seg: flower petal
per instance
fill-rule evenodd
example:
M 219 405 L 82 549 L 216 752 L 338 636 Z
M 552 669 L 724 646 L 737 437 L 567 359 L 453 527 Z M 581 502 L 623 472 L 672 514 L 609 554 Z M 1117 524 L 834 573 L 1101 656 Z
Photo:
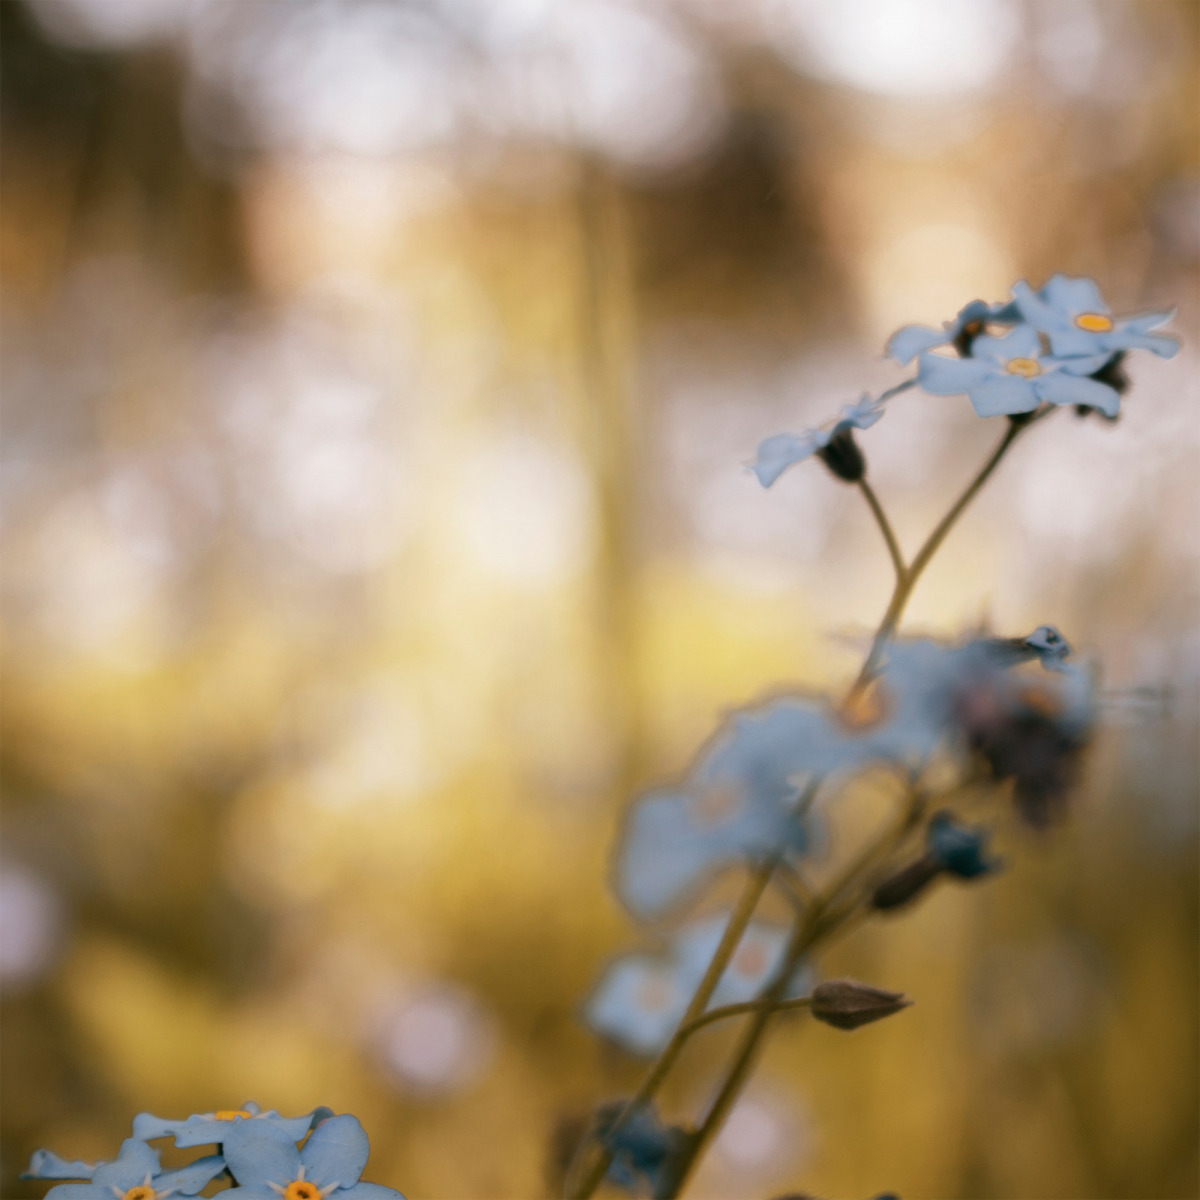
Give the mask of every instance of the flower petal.
M 244 1200 L 280 1200 L 280 1195 L 266 1184 L 258 1184 L 231 1188 L 220 1193 L 223 1198 L 240 1196 Z
M 327 1119 L 316 1126 L 300 1152 L 301 1159 L 306 1169 L 306 1177 L 322 1188 L 336 1182 L 343 1188 L 348 1188 L 358 1181 L 369 1156 L 368 1138 L 357 1118 L 350 1114 L 341 1114 Z
M 143 1112 L 135 1115 L 132 1128 L 133 1136 L 141 1140 L 151 1140 L 161 1137 L 168 1136 L 183 1126 L 184 1122 L 178 1120 L 161 1118 L 147 1112 Z
M 107 1188 L 118 1187 L 122 1192 L 144 1182 L 147 1175 L 154 1177 L 159 1171 L 159 1154 L 140 1139 L 130 1138 L 124 1141 L 116 1161 L 99 1165 L 92 1178 L 95 1184 Z
M 45 1149 L 38 1149 L 32 1154 L 28 1168 L 21 1176 L 22 1179 L 91 1179 L 99 1164 L 89 1164 L 80 1160 L 68 1161 Z
M 630 810 L 616 863 L 615 891 L 634 915 L 649 918 L 661 915 L 682 899 L 702 880 L 729 860 L 706 831 L 697 829 L 691 818 L 695 797 L 685 789 L 660 789 L 641 797 Z
M 1036 408 L 1038 403 L 1038 395 L 1029 380 L 1015 376 L 1003 376 L 997 375 L 971 388 L 968 394 L 977 416 L 988 417 L 1028 412 Z
M 1096 380 L 1071 374 L 1064 371 L 1049 374 L 1031 382 L 1039 398 L 1057 405 L 1083 405 L 1096 408 L 1108 416 L 1116 416 L 1120 407 L 1120 397 L 1116 390 Z
M 1118 324 L 1118 328 L 1140 334 L 1145 334 L 1169 322 L 1174 318 L 1176 311 L 1174 307 L 1167 310 L 1145 313 L 1122 319 Z
M 808 458 L 824 445 L 823 436 L 813 430 L 800 434 L 781 433 L 767 438 L 759 445 L 756 460 L 751 466 L 763 487 L 770 487 L 787 468 Z
M 652 1056 L 663 1049 L 685 1011 L 690 999 L 691 989 L 685 990 L 669 961 L 641 954 L 623 956 L 612 963 L 585 1006 L 584 1019 L 594 1030 L 617 1041 L 635 1054 Z
M 114 1200 L 114 1194 L 111 1186 L 102 1186 L 94 1184 L 61 1184 L 54 1187 L 47 1192 L 44 1200 Z
M 950 337 L 946 329 L 938 330 L 928 326 L 913 324 L 901 328 L 891 335 L 885 347 L 885 356 L 903 365 L 907 364 L 919 353 L 949 343 Z
M 1014 358 L 1037 358 L 1041 353 L 1041 341 L 1036 329 L 1031 324 L 1021 324 L 1013 327 L 1011 331 L 999 337 L 984 335 L 976 339 L 972 345 L 972 357 L 986 360 L 1001 365 Z
M 962 394 L 994 373 L 995 369 L 992 364 L 974 358 L 954 359 L 929 353 L 922 353 L 919 364 L 919 383 L 923 390 L 933 395 L 949 395 Z
M 163 1172 L 154 1181 L 155 1189 L 160 1192 L 174 1189 L 185 1196 L 193 1196 L 225 1170 L 226 1164 L 223 1156 L 218 1155 L 203 1156 L 184 1167 Z
M 1120 329 L 1113 336 L 1113 342 L 1121 349 L 1145 349 L 1164 359 L 1172 358 L 1179 349 L 1179 342 L 1172 337 L 1140 334 Z
M 1042 360 L 1046 363 L 1048 369 L 1060 369 L 1074 375 L 1091 375 L 1103 368 L 1114 356 L 1113 352 L 1106 351 L 1102 353 L 1091 353 L 1083 355 L 1061 358 L 1057 362 L 1053 359 Z
M 1067 327 L 1060 330 L 1050 331 L 1048 335 L 1053 355 L 1060 358 L 1081 357 L 1095 357 L 1098 353 L 1110 354 L 1114 350 L 1112 333 L 1095 333 L 1072 327 Z
M 285 1185 L 296 1179 L 301 1160 L 295 1142 L 286 1131 L 261 1118 L 248 1118 L 233 1121 L 221 1144 L 226 1163 L 237 1182 L 243 1186 L 264 1186 L 270 1183 Z
M 1041 297 L 1049 305 L 1070 317 L 1089 312 L 1106 314 L 1111 311 L 1105 303 L 1097 285 L 1092 279 L 1084 277 L 1073 278 L 1056 273 L 1041 290 Z
M 1026 281 L 1022 280 L 1013 285 L 1014 303 L 1022 319 L 1037 329 L 1046 332 L 1069 327 L 1070 322 L 1066 315 L 1058 310 L 1032 289 Z
M 385 1186 L 367 1182 L 360 1182 L 347 1191 L 340 1190 L 334 1194 L 333 1200 L 405 1200 L 403 1194 L 396 1190 Z

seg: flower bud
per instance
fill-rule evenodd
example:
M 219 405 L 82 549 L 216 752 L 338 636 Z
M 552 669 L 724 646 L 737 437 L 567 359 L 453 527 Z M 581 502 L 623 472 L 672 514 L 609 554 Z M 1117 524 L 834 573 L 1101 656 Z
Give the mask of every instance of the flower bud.
M 928 856 L 939 864 L 941 869 L 962 879 L 973 879 L 995 870 L 1000 862 L 987 854 L 988 831 L 982 827 L 965 825 L 958 822 L 951 813 L 943 811 L 934 815 L 930 822 L 927 833 Z
M 891 1015 L 910 1005 L 911 1001 L 901 993 L 884 990 L 850 980 L 836 980 L 819 984 L 812 993 L 811 1013 L 815 1018 L 840 1029 L 850 1030 Z
M 853 436 L 852 429 L 847 427 L 836 431 L 826 445 L 816 453 L 836 477 L 850 483 L 857 483 L 865 477 L 866 471 L 865 459 Z
M 904 906 L 918 897 L 932 881 L 944 872 L 943 864 L 927 854 L 891 876 L 876 888 L 872 896 L 871 903 L 876 910 L 884 911 Z

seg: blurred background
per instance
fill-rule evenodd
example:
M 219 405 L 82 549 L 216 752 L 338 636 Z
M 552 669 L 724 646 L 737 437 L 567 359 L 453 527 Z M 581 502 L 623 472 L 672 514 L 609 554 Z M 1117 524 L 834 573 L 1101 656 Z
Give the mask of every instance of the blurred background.
M 765 1197 L 791 1188 L 829 1197 L 1195 1197 L 1198 1185 L 1197 605 L 1198 7 L 1188 0 L 3 0 L 3 508 L 2 1195 L 42 1195 L 16 1178 L 36 1145 L 80 1158 L 113 1157 L 135 1110 L 177 1116 L 254 1101 L 293 1114 L 323 1103 L 359 1115 L 373 1140 L 369 1178 L 420 1197 L 537 1198 L 552 1188 L 555 1130 L 640 1080 L 643 1064 L 587 1033 L 578 1010 L 612 953 L 656 944 L 624 916 L 605 885 L 613 833 L 630 795 L 679 773 L 724 712 L 781 686 L 845 686 L 888 597 L 891 567 L 860 498 L 814 465 L 763 491 L 744 467 L 761 437 L 830 418 L 841 403 L 905 377 L 881 356 L 887 333 L 1059 271 L 1096 277 L 1117 312 L 1179 304 L 1180 355 L 1132 361 L 1133 390 L 1116 425 L 1063 413 L 1020 444 L 920 585 L 908 629 L 1023 633 L 1046 621 L 1102 662 L 1111 699 L 1070 824 L 1042 839 L 1002 829 L 1009 869 L 987 887 L 943 888 L 911 916 L 853 934 L 821 967 L 915 995 L 910 1013 L 852 1036 L 798 1022 L 784 1027 L 692 1189 L 696 1197 Z M 999 434 L 960 399 L 906 395 L 862 438 L 873 480 L 911 551 Z M 715 1031 L 695 1045 L 666 1096 L 667 1113 L 690 1117 L 706 1099 L 729 1035 Z

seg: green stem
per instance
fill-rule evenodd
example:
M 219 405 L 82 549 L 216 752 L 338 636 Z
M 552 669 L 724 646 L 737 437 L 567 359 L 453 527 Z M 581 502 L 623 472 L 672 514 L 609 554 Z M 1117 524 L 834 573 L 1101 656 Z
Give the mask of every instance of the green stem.
M 853 885 L 860 874 L 870 868 L 881 851 L 885 852 L 905 836 L 924 811 L 926 798 L 923 792 L 914 791 L 900 818 L 868 846 L 814 903 L 794 931 L 775 981 L 755 1007 L 755 1017 L 745 1034 L 731 1068 L 702 1123 L 691 1140 L 679 1168 L 670 1197 L 678 1196 L 695 1166 L 731 1109 L 752 1069 L 772 1016 L 780 1009 L 784 993 L 799 962 L 817 942 L 832 934 L 854 910 L 847 907 L 830 919 L 825 915 L 835 899 Z
M 914 588 L 924 570 L 964 511 L 989 479 L 1021 432 L 1040 417 L 1036 416 L 1023 424 L 1010 422 L 998 446 L 932 532 L 917 553 L 903 576 L 898 576 L 895 589 L 862 668 L 850 691 L 851 697 L 863 688 L 874 675 L 885 644 L 895 631 Z
M 902 552 L 894 532 L 876 494 L 865 478 L 859 480 L 858 485 L 868 504 L 886 543 L 895 570 L 897 587 L 901 586 L 906 580 L 909 572 L 904 560 Z
M 610 1143 L 636 1109 L 650 1100 L 664 1081 L 694 1030 L 688 1027 L 706 1008 L 769 882 L 778 861 L 773 857 L 758 866 L 752 872 L 703 978 L 697 988 L 678 1028 L 637 1091 L 627 1104 L 607 1135 Z M 592 1195 L 603 1179 L 612 1160 L 612 1152 L 602 1146 L 599 1156 L 576 1189 L 567 1189 L 566 1194 L 574 1200 L 584 1200 Z
M 760 1012 L 768 1008 L 773 1013 L 810 1007 L 812 1000 L 812 996 L 783 1000 L 771 1005 L 762 1000 L 751 1001 L 727 1005 L 710 1011 L 697 1018 L 686 1027 L 689 1035 L 706 1026 L 734 1016 Z

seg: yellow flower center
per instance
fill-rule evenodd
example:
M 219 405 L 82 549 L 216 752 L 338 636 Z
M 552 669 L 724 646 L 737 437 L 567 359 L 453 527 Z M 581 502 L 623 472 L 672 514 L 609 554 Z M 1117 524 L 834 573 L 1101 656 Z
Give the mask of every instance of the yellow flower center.
M 1075 318 L 1075 322 L 1078 327 L 1089 332 L 1106 332 L 1113 329 L 1113 321 L 1109 316 L 1097 313 L 1083 313 Z
M 124 1192 L 121 1200 L 156 1200 L 157 1194 L 155 1189 L 147 1185 L 138 1185 Z
M 213 1119 L 220 1121 L 232 1121 L 238 1118 L 251 1118 L 253 1114 L 245 1110 L 223 1110 L 213 1113 Z
M 1041 372 L 1040 364 L 1034 358 L 1019 357 L 1008 360 L 1006 364 L 1006 372 L 1026 378 L 1038 376 Z
M 314 1183 L 302 1180 L 297 1180 L 290 1183 L 283 1192 L 283 1200 L 322 1200 L 320 1191 Z

